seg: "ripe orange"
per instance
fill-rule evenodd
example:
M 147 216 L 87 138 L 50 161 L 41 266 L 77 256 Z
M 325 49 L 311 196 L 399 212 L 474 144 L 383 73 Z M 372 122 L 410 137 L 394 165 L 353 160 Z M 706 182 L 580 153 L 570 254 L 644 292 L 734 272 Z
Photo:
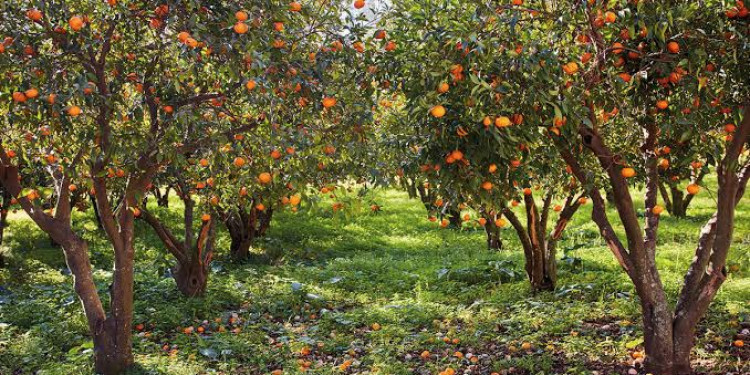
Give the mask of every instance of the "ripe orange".
M 735 340 L 733 343 L 734 346 L 739 347 L 743 347 L 744 345 L 744 341 L 742 340 Z
M 246 88 L 249 90 L 253 90 L 257 85 L 256 81 L 254 80 L 248 80 L 246 84 Z
M 373 323 L 371 326 L 372 330 L 375 331 L 379 331 L 381 329 L 381 325 L 378 323 Z
M 501 128 L 509 126 L 512 124 L 511 119 L 505 116 L 500 116 L 496 118 L 494 123 L 496 127 Z
M 265 211 L 265 208 L 264 204 L 260 203 L 259 203 L 255 205 L 255 209 L 258 211 Z
M 692 184 L 687 185 L 686 190 L 688 194 L 692 195 L 696 195 L 700 190 L 701 189 L 700 186 L 694 183 L 690 183 Z
M 72 116 L 73 117 L 79 116 L 82 112 L 81 108 L 75 105 L 68 108 L 68 115 Z
M 209 165 L 209 161 L 206 159 L 204 158 L 199 161 L 200 166 L 205 167 L 207 167 Z
M 393 41 L 389 41 L 386 43 L 385 50 L 388 51 L 393 51 L 397 48 L 397 44 Z
M 664 110 L 668 108 L 668 104 L 669 104 L 667 100 L 660 100 L 656 102 L 656 107 L 661 110 Z
M 75 192 L 77 189 L 77 185 L 73 184 L 70 184 L 68 188 L 70 190 L 68 191 Z
M 168 114 L 170 114 L 174 112 L 174 108 L 171 106 L 168 105 L 164 107 L 164 112 Z
M 491 173 L 493 173 L 497 171 L 497 165 L 495 164 L 490 164 L 488 168 L 488 171 Z
M 443 82 L 439 84 L 437 90 L 438 93 L 445 93 L 449 91 L 449 84 L 445 82 Z
M 301 11 L 302 7 L 302 6 L 300 3 L 296 2 L 291 2 L 289 6 L 289 10 L 293 12 L 297 12 Z
M 243 167 L 246 163 L 245 159 L 241 157 L 236 157 L 233 162 L 234 165 L 239 168 Z
M 240 196 L 243 197 L 248 195 L 248 191 L 246 187 L 241 187 L 239 193 Z
M 491 190 L 493 188 L 493 184 L 489 181 L 484 181 L 481 185 L 482 189 L 486 190 L 487 191 Z
M 529 188 L 524 188 L 523 190 L 523 194 L 528 196 L 532 194 L 532 190 Z
M 582 54 L 580 59 L 581 61 L 581 63 L 586 64 L 593 56 L 593 54 L 589 52 L 586 52 Z
M 494 223 L 496 227 L 502 228 L 506 226 L 506 222 L 504 219 L 500 218 L 499 218 L 495 220 Z
M 219 197 L 215 195 L 210 198 L 209 203 L 214 206 L 218 205 L 219 203 Z
M 211 218 L 210 214 L 206 213 L 205 213 L 201 216 L 201 220 L 204 222 L 206 222 L 210 220 Z
M 26 15 L 30 20 L 35 21 L 40 21 L 42 18 L 42 12 L 36 9 L 29 9 L 26 13 Z
M 613 44 L 611 49 L 614 54 L 619 54 L 623 52 L 624 51 L 624 47 L 621 43 L 617 42 Z
M 270 173 L 266 172 L 262 172 L 264 173 L 259 174 L 258 179 L 260 183 L 264 185 L 268 184 L 272 181 L 272 177 Z
M 483 124 L 485 128 L 489 128 L 489 127 L 492 123 L 492 119 L 488 116 L 485 116 L 483 120 Z
M 623 72 L 618 74 L 618 77 L 624 81 L 624 82 L 629 83 L 631 80 L 631 75 L 625 72 Z
M 652 213 L 657 216 L 658 216 L 662 213 L 664 209 L 663 207 L 659 205 L 655 205 L 652 209 Z
M 671 53 L 676 54 L 680 52 L 680 46 L 677 42 L 673 41 L 670 41 L 667 45 L 667 50 Z
M 233 29 L 236 33 L 241 34 L 246 34 L 249 29 L 248 25 L 243 22 L 237 22 L 233 27 Z
M 26 101 L 27 100 L 26 95 L 22 92 L 15 92 L 12 94 L 13 100 L 17 103 L 22 103 Z
M 355 0 L 353 5 L 355 9 L 360 9 L 364 7 L 365 5 L 365 1 L 363 0 Z
M 562 66 L 563 70 L 566 74 L 572 75 L 577 73 L 579 69 L 578 65 L 576 62 L 572 61 Z
M 605 13 L 605 22 L 608 23 L 612 23 L 616 21 L 616 14 L 613 12 L 609 11 Z
M 34 88 L 30 88 L 24 92 L 24 96 L 25 95 L 27 99 L 31 99 L 36 98 L 39 94 L 38 90 Z
M 478 221 L 481 226 L 485 226 L 487 222 L 488 221 L 484 218 L 479 218 Z
M 632 168 L 630 167 L 626 167 L 621 170 L 621 175 L 626 178 L 630 178 L 636 175 L 636 171 Z
M 78 16 L 74 16 L 69 19 L 69 24 L 72 30 L 75 31 L 80 31 L 82 28 L 84 23 L 82 18 Z
M 301 202 L 301 198 L 300 195 L 294 195 L 289 198 L 290 205 L 296 206 Z
M 274 30 L 278 32 L 282 32 L 284 30 L 284 26 L 283 22 L 274 22 L 273 25 Z
M 455 150 L 451 152 L 450 156 L 456 161 L 461 160 L 464 158 L 464 153 L 459 150 Z
M 235 13 L 235 19 L 236 17 L 237 21 L 242 22 L 246 21 L 248 19 L 248 15 L 247 12 L 240 10 Z
M 446 113 L 446 109 L 441 105 L 436 105 L 430 110 L 430 114 L 434 117 L 439 118 L 443 117 Z
M 532 346 L 529 342 L 523 342 L 521 346 L 521 349 L 527 351 L 531 350 Z
M 556 212 L 560 212 L 562 210 L 562 206 L 558 204 L 553 207 L 553 210 Z
M 276 149 L 273 149 L 270 154 L 270 156 L 274 159 L 279 160 L 277 159 L 281 158 L 281 152 Z
M 377 39 L 381 40 L 386 38 L 386 33 L 384 30 L 380 29 L 381 30 L 377 30 L 374 35 L 374 38 Z
M 325 97 L 322 101 L 324 108 L 329 108 L 334 106 L 335 104 L 336 106 L 337 99 L 333 97 Z

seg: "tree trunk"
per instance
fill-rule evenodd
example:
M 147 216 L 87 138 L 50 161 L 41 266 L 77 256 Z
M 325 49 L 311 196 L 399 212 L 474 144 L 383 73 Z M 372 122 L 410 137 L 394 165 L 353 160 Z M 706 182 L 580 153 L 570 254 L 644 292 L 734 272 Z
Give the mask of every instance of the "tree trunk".
M 171 187 L 169 186 L 168 185 L 163 194 L 161 192 L 158 188 L 154 188 L 156 193 L 155 195 L 157 199 L 157 205 L 160 207 L 165 207 L 165 208 L 169 207 L 169 195 Z
M 7 218 L 10 204 L 11 196 L 9 192 L 1 186 L 0 187 L 0 245 L 2 245 L 4 233 L 4 229 L 8 226 Z M 0 267 L 3 264 L 2 253 L 0 253 Z
M 532 216 L 536 213 L 535 209 L 530 208 L 527 210 L 528 220 L 527 228 L 525 228 L 514 212 L 507 208 L 504 208 L 503 213 L 508 219 L 515 230 L 522 245 L 524 251 L 525 267 L 526 272 L 533 291 L 554 290 L 556 279 L 556 266 L 554 257 L 550 257 L 550 252 L 546 251 L 546 248 L 542 248 L 542 243 L 546 244 L 543 238 L 538 241 L 533 241 L 532 238 L 537 236 L 537 224 L 535 220 Z
M 255 237 L 263 237 L 267 231 L 270 226 L 273 214 L 273 209 L 268 206 L 265 211 L 258 213 L 258 226 Z
M 98 207 L 96 203 L 95 197 L 93 194 L 89 194 L 90 199 L 92 204 L 98 229 L 103 229 L 102 219 L 100 215 Z
M 95 373 L 109 375 L 118 375 L 124 373 L 134 362 L 131 346 L 132 348 L 130 325 L 131 322 L 123 320 L 119 321 L 108 317 L 103 323 L 101 331 L 95 332 L 93 336 L 94 346 Z
M 132 315 L 132 298 L 122 294 L 123 280 L 127 285 L 127 277 L 123 277 L 123 273 L 117 273 L 114 282 L 118 284 L 116 288 L 114 284 L 110 287 L 111 299 L 111 312 L 109 316 L 106 315 L 93 279 L 91 266 L 88 254 L 88 244 L 70 230 L 58 229 L 52 233 L 58 242 L 62 243 L 66 262 L 74 278 L 74 288 L 83 306 L 94 344 L 95 371 L 100 374 L 111 375 L 122 374 L 133 362 L 131 333 Z
M 172 269 L 172 275 L 180 292 L 187 297 L 194 297 L 203 295 L 206 290 L 215 237 L 213 218 L 203 222 L 201 229 L 194 244 L 193 222 L 195 202 L 188 195 L 183 195 L 184 209 L 184 241 L 178 241 L 171 231 L 148 210 L 142 208 L 140 217 L 152 227 L 166 248 L 175 258 L 177 263 Z
M 500 235 L 500 229 L 495 225 L 493 220 L 485 218 L 487 221 L 484 227 L 487 237 L 487 246 L 489 250 L 502 250 L 502 239 Z
M 247 259 L 251 247 L 257 234 L 256 225 L 258 218 L 258 212 L 252 207 L 248 213 L 243 207 L 238 207 L 238 210 L 229 214 L 225 221 L 226 226 L 230 235 L 231 240 L 230 251 L 231 257 L 236 261 L 241 261 Z
M 434 199 L 433 194 L 426 188 L 421 184 L 415 183 L 415 187 L 419 196 L 420 200 L 429 214 L 432 207 Z
M 188 297 L 194 297 L 204 295 L 208 281 L 209 269 L 197 261 L 192 260 L 187 262 L 178 262 L 172 270 L 172 274 L 178 288 L 182 294 Z
M 448 211 L 444 216 L 447 216 L 451 227 L 460 229 L 462 226 L 462 219 L 459 211 L 456 210 L 451 208 Z
M 241 261 L 247 259 L 250 253 L 250 249 L 254 242 L 252 238 L 238 238 L 232 237 L 230 247 L 230 253 L 232 258 L 236 261 Z

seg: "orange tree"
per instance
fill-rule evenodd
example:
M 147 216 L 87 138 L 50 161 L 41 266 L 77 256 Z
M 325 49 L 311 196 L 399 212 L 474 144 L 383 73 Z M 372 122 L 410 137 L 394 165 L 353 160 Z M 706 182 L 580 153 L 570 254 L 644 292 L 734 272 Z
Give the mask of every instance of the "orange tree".
M 516 36 L 513 31 L 529 20 L 521 20 L 502 9 L 476 2 L 456 4 L 429 2 L 415 8 L 411 2 L 400 2 L 384 20 L 384 34 L 386 39 L 399 47 L 394 52 L 381 54 L 378 67 L 379 83 L 385 93 L 400 92 L 406 99 L 406 107 L 400 115 L 420 135 L 419 156 L 420 170 L 440 193 L 439 206 L 450 204 L 471 206 L 482 216 L 478 221 L 485 227 L 491 247 L 499 245 L 496 225 L 506 225 L 503 215 L 510 221 L 524 249 L 527 273 L 534 289 L 553 289 L 556 281 L 555 246 L 571 217 L 585 198 L 551 145 L 545 124 L 564 123 L 559 107 L 553 114 L 543 111 L 537 91 L 554 89 L 554 71 L 549 68 L 558 59 L 551 51 L 541 51 L 545 46 L 544 41 L 533 39 L 543 31 L 528 29 Z M 508 204 L 523 196 L 526 220 L 525 226 Z M 547 222 L 552 212 L 560 212 L 554 229 L 547 233 Z M 536 202 L 533 191 L 542 190 L 542 201 Z M 555 205 L 555 197 L 565 200 Z M 552 35 L 561 31 L 544 30 Z M 532 55 L 527 50 L 540 50 Z
M 719 1 L 700 2 L 675 1 L 671 2 L 616 2 L 608 8 L 598 2 L 579 6 L 570 5 L 571 12 L 565 12 L 564 20 L 571 25 L 569 41 L 575 39 L 577 43 L 558 44 L 557 48 L 565 63 L 567 87 L 557 98 L 572 126 L 561 127 L 557 141 L 561 155 L 581 182 L 588 188 L 593 201 L 593 218 L 613 253 L 634 284 L 642 309 L 647 372 L 663 374 L 690 374 L 690 356 L 696 327 L 726 277 L 726 259 L 731 246 L 735 209 L 750 179 L 750 161 L 745 150 L 750 132 L 750 93 L 747 74 L 748 40 L 747 10 L 741 1 L 730 7 Z M 670 163 L 680 165 L 710 160 L 714 163 L 718 186 L 716 211 L 701 231 L 694 258 L 687 272 L 676 306 L 671 308 L 655 260 L 660 212 L 664 209 L 657 203 L 664 148 L 680 148 L 680 144 L 672 144 L 676 140 L 719 145 L 697 152 L 677 153 Z M 590 180 L 591 168 L 580 165 L 580 147 L 588 149 L 598 162 L 597 172 L 605 176 L 600 182 Z M 618 226 L 608 218 L 599 192 L 601 188 L 613 190 Z M 642 176 L 645 189 L 642 223 L 632 196 L 636 176 Z M 697 194 L 701 188 L 697 185 L 688 185 L 688 194 Z M 613 228 L 622 226 L 626 239 L 622 241 Z M 578 71 L 578 61 L 587 63 Z
M 157 216 L 144 211 L 142 216 L 153 228 L 177 261 L 173 274 L 180 290 L 189 297 L 202 294 L 208 279 L 209 264 L 212 257 L 213 223 L 219 220 L 225 223 L 231 238 L 230 253 L 235 260 L 245 260 L 255 238 L 265 235 L 275 209 L 289 205 L 296 209 L 302 199 L 298 192 L 318 177 L 307 171 L 323 170 L 335 179 L 345 177 L 351 168 L 327 167 L 328 160 L 340 160 L 342 154 L 351 157 L 360 149 L 354 145 L 371 119 L 368 86 L 363 86 L 365 70 L 361 67 L 367 52 L 358 31 L 364 30 L 353 25 L 357 19 L 341 17 L 342 9 L 337 6 L 312 6 L 299 12 L 282 12 L 269 20 L 262 12 L 239 11 L 234 15 L 236 33 L 244 32 L 235 47 L 255 51 L 244 58 L 245 76 L 242 86 L 229 102 L 203 108 L 200 112 L 176 118 L 175 121 L 184 122 L 183 143 L 196 143 L 204 136 L 204 130 L 217 126 L 229 127 L 255 117 L 261 125 L 250 132 L 238 133 L 225 144 L 207 144 L 176 157 L 160 182 L 165 186 L 175 186 L 184 203 L 184 241 L 177 241 L 171 230 Z M 196 206 L 195 194 L 202 196 L 199 203 L 205 236 L 198 236 L 193 245 L 193 214 Z M 251 24 L 248 30 L 236 30 L 236 24 Z M 352 31 L 344 36 L 345 25 Z
M 196 130 L 203 138 L 183 143 L 185 118 L 195 116 L 206 106 L 221 108 L 235 101 L 243 102 L 244 68 L 254 60 L 246 34 L 249 29 L 262 26 L 241 21 L 249 13 L 264 13 L 273 18 L 306 11 L 282 4 L 271 8 L 246 3 L 246 11 L 235 2 L 199 1 L 153 3 L 134 1 L 91 1 L 72 4 L 36 1 L 3 4 L 0 8 L 4 20 L 0 32 L 4 39 L 0 57 L 3 77 L 1 93 L 7 108 L 0 140 L 0 182 L 40 228 L 61 245 L 93 336 L 96 370 L 101 373 L 119 373 L 133 362 L 131 339 L 133 296 L 134 218 L 153 178 L 180 155 L 254 128 L 257 124 L 254 117 L 244 117 L 236 123 L 207 124 L 198 122 Z M 108 310 L 104 307 L 92 275 L 87 242 L 77 234 L 71 222 L 71 193 L 79 189 L 92 190 L 97 211 L 114 253 L 114 265 Z M 43 186 L 26 176 L 38 175 L 39 170 L 49 172 L 52 186 Z M 253 42 L 271 44 L 280 50 L 293 47 L 279 38 Z M 42 200 L 54 199 L 51 209 L 43 209 Z
M 407 51 L 420 58 L 401 66 L 399 72 L 414 78 L 402 87 L 414 105 L 409 115 L 423 120 L 429 112 L 434 119 L 420 121 L 437 135 L 458 132 L 467 121 L 480 122 L 487 115 L 490 128 L 499 117 L 496 149 L 510 157 L 509 149 L 521 140 L 536 152 L 534 140 L 552 145 L 594 203 L 592 219 L 599 227 L 603 238 L 634 284 L 642 305 L 647 369 L 655 373 L 687 373 L 695 328 L 725 278 L 725 263 L 731 242 L 735 207 L 744 191 L 750 174 L 744 148 L 748 140 L 747 38 L 747 9 L 741 1 L 728 7 L 722 2 L 595 2 L 515 2 L 508 4 L 477 2 L 396 8 L 399 15 L 385 23 L 393 35 L 409 35 L 403 39 L 415 43 Z M 655 262 L 659 215 L 664 208 L 658 205 L 659 155 L 673 138 L 701 141 L 703 137 L 718 138 L 720 145 L 670 162 L 679 164 L 714 159 L 719 188 L 716 214 L 703 229 L 676 308 L 671 310 Z M 625 243 L 619 237 L 606 213 L 601 190 L 612 191 L 618 219 L 626 234 Z M 645 228 L 641 226 L 631 192 L 640 175 L 645 187 Z M 448 101 L 442 95 L 469 85 L 468 95 Z M 527 126 L 512 126 L 513 115 L 523 115 Z M 474 162 L 474 150 L 468 147 L 459 150 Z M 700 187 L 690 184 L 689 194 L 697 194 Z M 449 35 L 435 43 L 436 35 Z

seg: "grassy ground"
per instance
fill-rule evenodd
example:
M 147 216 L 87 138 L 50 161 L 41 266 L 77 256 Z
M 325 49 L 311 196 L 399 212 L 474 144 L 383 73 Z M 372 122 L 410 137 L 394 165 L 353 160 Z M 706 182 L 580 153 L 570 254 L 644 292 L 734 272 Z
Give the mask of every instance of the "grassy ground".
M 256 261 L 238 265 L 227 260 L 228 236 L 222 231 L 207 295 L 199 299 L 181 298 L 166 270 L 172 263 L 151 231 L 138 223 L 135 322 L 145 325 L 143 331 L 133 333 L 138 374 L 267 374 L 282 368 L 284 374 L 312 373 L 319 374 L 435 374 L 450 367 L 464 374 L 628 373 L 642 347 L 638 305 L 631 285 L 600 240 L 590 216 L 590 205 L 577 215 L 562 241 L 558 291 L 531 295 L 525 278 L 519 244 L 509 229 L 503 233 L 506 251 L 492 252 L 485 249 L 483 232 L 476 230 L 443 230 L 426 220 L 423 206 L 400 192 L 389 190 L 377 193 L 376 201 L 384 208 L 380 214 L 364 212 L 349 219 L 319 213 L 278 213 L 267 237 L 258 244 Z M 10 232 L 3 246 L 8 265 L 0 271 L 0 374 L 75 374 L 92 372 L 91 341 L 61 253 L 28 221 L 19 214 L 12 216 Z M 750 200 L 740 203 L 734 244 L 729 263 L 738 267 L 729 276 L 700 329 L 694 363 L 701 373 L 749 373 L 750 350 L 731 346 L 733 340 L 750 321 Z M 689 219 L 677 220 L 664 214 L 660 228 L 658 260 L 671 299 L 675 298 L 701 226 L 713 211 L 709 192 L 694 201 Z M 98 282 L 103 295 L 108 285 L 112 254 L 90 215 L 79 214 L 74 222 L 90 243 Z M 171 210 L 159 214 L 175 223 L 180 220 L 176 201 Z M 195 328 L 194 333 L 184 334 L 186 326 Z

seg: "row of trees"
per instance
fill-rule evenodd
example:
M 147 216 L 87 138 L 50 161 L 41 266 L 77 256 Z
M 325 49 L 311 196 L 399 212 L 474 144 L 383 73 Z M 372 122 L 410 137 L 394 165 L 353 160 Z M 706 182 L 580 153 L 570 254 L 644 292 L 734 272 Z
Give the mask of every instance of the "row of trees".
M 633 282 L 642 306 L 648 372 L 663 374 L 689 373 L 694 331 L 724 279 L 726 258 L 731 244 L 735 209 L 750 177 L 747 63 L 749 56 L 747 10 L 742 2 L 640 1 L 400 1 L 382 9 L 353 13 L 352 4 L 326 0 L 284 3 L 261 1 L 85 1 L 69 4 L 41 1 L 0 4 L 0 47 L 2 133 L 0 137 L 0 210 L 5 216 L 11 203 L 24 210 L 63 250 L 94 339 L 96 371 L 107 374 L 121 373 L 131 362 L 135 221 L 142 220 L 154 230 L 176 262 L 173 274 L 179 290 L 189 297 L 205 292 L 218 222 L 225 225 L 231 238 L 230 256 L 239 261 L 247 256 L 255 238 L 264 234 L 276 210 L 295 209 L 310 192 L 333 193 L 339 181 L 367 176 L 379 183 L 391 179 L 422 200 L 431 218 L 445 226 L 461 226 L 461 210 L 472 209 L 487 234 L 488 248 L 501 248 L 499 228 L 511 226 L 523 248 L 529 280 L 534 291 L 556 288 L 556 244 L 581 205 L 593 204 L 592 217 L 612 253 Z M 707 174 L 717 174 L 717 210 L 702 231 L 676 307 L 670 308 L 655 262 L 659 218 L 663 209 L 681 217 Z M 108 308 L 104 307 L 93 277 L 87 242 L 78 234 L 70 213 L 75 207 L 84 208 L 89 195 L 115 257 Z M 164 206 L 171 189 L 184 203 L 182 224 L 174 227 L 143 203 L 150 193 Z M 643 186 L 645 207 L 636 207 L 631 194 Z M 605 213 L 607 194 L 618 215 L 614 223 Z
M 117 374 L 133 364 L 132 338 L 135 220 L 142 220 L 152 227 L 176 262 L 173 272 L 179 290 L 190 297 L 204 293 L 213 254 L 217 222 L 224 222 L 232 237 L 231 254 L 238 261 L 247 256 L 254 238 L 265 233 L 275 209 L 296 209 L 311 187 L 330 189 L 341 179 L 357 173 L 368 148 L 362 148 L 364 128 L 370 120 L 372 89 L 365 79 L 365 50 L 382 47 L 365 36 L 360 17 L 348 13 L 350 5 L 328 2 L 279 4 L 265 1 L 92 1 L 69 2 L 5 2 L 0 6 L 2 46 L 0 54 L 3 130 L 0 137 L 0 185 L 3 189 L 3 219 L 9 203 L 17 204 L 63 251 L 94 340 L 95 368 L 98 373 Z M 107 308 L 93 279 L 88 244 L 77 232 L 71 218 L 74 207 L 85 207 L 85 197 L 89 195 L 115 257 Z M 154 194 L 166 205 L 167 186 L 184 202 L 183 224 L 174 228 L 144 204 L 147 194 Z
M 721 1 L 525 1 L 499 2 L 402 1 L 395 4 L 381 26 L 401 48 L 394 54 L 378 59 L 378 83 L 387 97 L 400 96 L 396 117 L 403 117 L 406 165 L 410 178 L 435 190 L 431 205 L 471 206 L 484 216 L 477 220 L 484 226 L 511 224 L 524 248 L 528 276 L 534 289 L 552 289 L 555 284 L 555 243 L 580 205 L 592 202 L 592 218 L 613 255 L 633 282 L 642 306 L 647 371 L 656 374 L 690 374 L 690 355 L 696 326 L 726 277 L 726 257 L 731 246 L 735 209 L 750 179 L 750 159 L 747 152 L 750 123 L 747 63 L 750 52 L 747 9 L 741 1 L 731 4 Z M 666 209 L 675 216 L 682 217 L 705 175 L 715 173 L 718 183 L 716 212 L 702 230 L 676 306 L 670 306 L 655 262 L 660 214 Z M 644 208 L 633 202 L 633 191 L 644 187 Z M 606 215 L 607 195 L 618 214 L 614 221 Z M 524 204 L 525 225 L 509 207 Z M 549 230 L 550 208 L 557 213 L 555 226 Z M 661 192 L 664 207 L 657 203 Z

